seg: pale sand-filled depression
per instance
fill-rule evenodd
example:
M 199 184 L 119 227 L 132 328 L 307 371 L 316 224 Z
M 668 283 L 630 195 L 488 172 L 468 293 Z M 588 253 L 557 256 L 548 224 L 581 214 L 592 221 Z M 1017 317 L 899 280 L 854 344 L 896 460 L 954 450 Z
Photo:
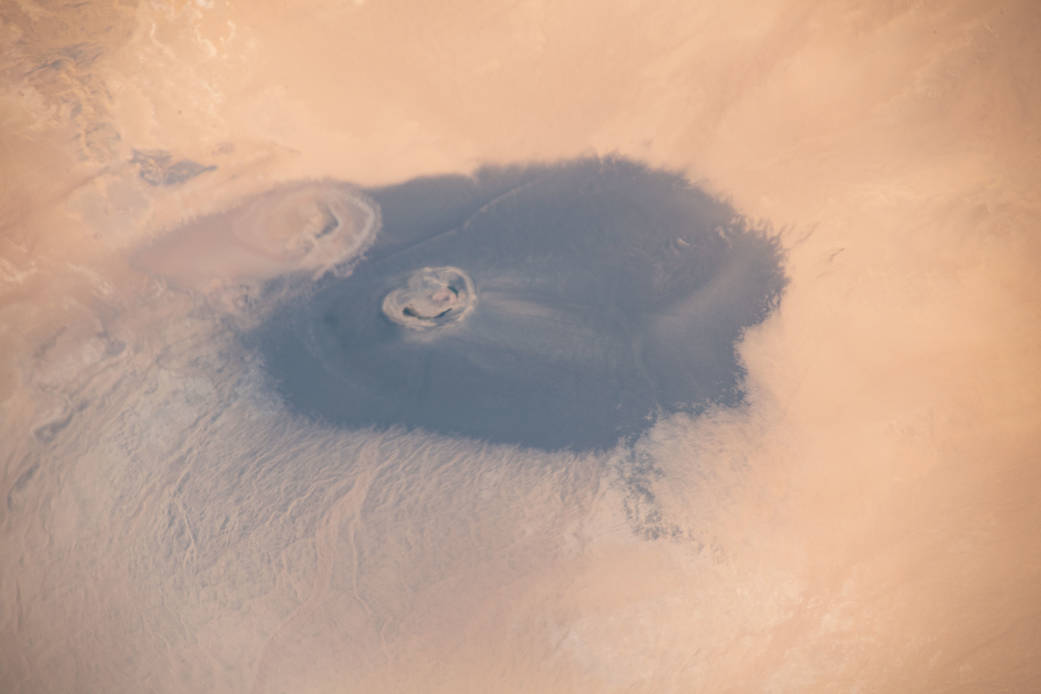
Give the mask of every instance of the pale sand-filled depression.
M 1033 3 L 652 3 L 366 3 L 89 3 L 72 7 L 12 2 L 0 9 L 0 400 L 0 689 L 13 692 L 720 691 L 1037 691 L 1041 619 L 1039 290 L 1035 280 L 1039 221 L 1039 11 Z M 369 206 L 367 191 L 496 167 L 620 157 L 681 175 L 779 238 L 787 284 L 776 308 L 740 337 L 743 397 L 698 411 L 664 413 L 637 438 L 604 450 L 551 450 L 409 427 L 347 427 L 292 411 L 261 354 L 242 338 L 328 282 L 363 278 L 393 205 Z M 476 279 L 474 313 L 416 338 L 441 340 L 497 304 Z M 546 308 L 504 292 L 498 304 L 517 314 Z M 435 185 L 427 209 L 444 204 Z M 367 305 L 380 317 L 383 292 Z
M 163 235 L 153 244 L 143 249 L 134 260 L 146 269 L 191 289 L 201 290 L 225 283 L 246 280 L 267 280 L 284 275 L 305 272 L 318 277 L 359 257 L 372 242 L 379 227 L 379 211 L 357 191 L 346 185 L 329 182 L 315 182 L 283 186 L 248 201 L 236 209 L 189 222 L 185 228 Z
M 424 330 L 453 323 L 462 320 L 471 312 L 477 301 L 476 291 L 470 278 L 463 270 L 449 266 L 432 268 L 423 267 L 408 276 L 404 287 L 399 287 L 388 292 L 381 303 L 381 309 L 384 316 L 393 322 L 414 330 Z

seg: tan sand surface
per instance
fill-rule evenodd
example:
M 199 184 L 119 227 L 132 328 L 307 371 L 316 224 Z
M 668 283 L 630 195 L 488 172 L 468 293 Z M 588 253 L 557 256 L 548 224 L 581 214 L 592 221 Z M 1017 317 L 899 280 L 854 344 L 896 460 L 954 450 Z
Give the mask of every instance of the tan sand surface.
M 97 0 L 80 4 L 15 0 L 0 4 L 0 690 L 11 692 L 1041 692 L 1041 282 L 1041 5 L 1034 1 L 862 2 L 596 2 Z M 314 274 L 364 246 L 360 212 L 326 255 L 283 235 L 283 224 L 233 226 L 229 214 L 277 187 L 308 180 L 310 200 L 340 180 L 368 186 L 481 166 L 612 153 L 679 171 L 781 234 L 790 282 L 780 308 L 741 343 L 750 392 L 747 407 L 662 421 L 628 454 L 547 454 L 421 434 L 336 432 L 288 417 L 223 326 L 245 319 L 260 281 L 289 273 Z M 289 207 L 314 245 L 323 214 Z M 245 285 L 242 296 L 213 295 L 212 287 Z

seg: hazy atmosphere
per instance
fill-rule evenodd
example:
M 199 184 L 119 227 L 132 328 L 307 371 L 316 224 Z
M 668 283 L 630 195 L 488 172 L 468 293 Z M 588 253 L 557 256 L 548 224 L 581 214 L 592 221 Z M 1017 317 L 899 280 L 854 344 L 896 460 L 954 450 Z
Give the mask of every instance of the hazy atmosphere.
M 391 0 L 8 2 L 0 3 L 0 684 L 7 693 L 136 692 L 1035 692 L 1041 689 L 1041 284 L 1036 279 L 1041 249 L 1041 10 L 1035 2 L 401 2 Z

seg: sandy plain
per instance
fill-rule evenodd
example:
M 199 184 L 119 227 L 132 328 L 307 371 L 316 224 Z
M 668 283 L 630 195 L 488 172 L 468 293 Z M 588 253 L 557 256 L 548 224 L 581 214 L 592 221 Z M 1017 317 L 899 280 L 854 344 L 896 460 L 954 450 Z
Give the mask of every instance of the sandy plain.
M 6 2 L 0 9 L 0 487 L 0 685 L 10 692 L 702 691 L 1027 692 L 1041 688 L 1035 645 L 1041 640 L 1041 288 L 1036 280 L 1041 214 L 1041 12 L 1035 2 L 727 3 L 218 2 Z M 232 288 L 182 282 L 132 261 L 166 233 L 293 180 L 342 180 L 373 185 L 503 163 L 613 154 L 678 170 L 782 234 L 791 282 L 778 312 L 744 339 L 749 405 L 661 423 L 633 448 L 601 456 L 539 453 L 412 433 L 350 434 L 289 419 L 225 327 L 248 324 L 279 259 L 243 262 L 232 245 L 198 250 L 226 254 Z

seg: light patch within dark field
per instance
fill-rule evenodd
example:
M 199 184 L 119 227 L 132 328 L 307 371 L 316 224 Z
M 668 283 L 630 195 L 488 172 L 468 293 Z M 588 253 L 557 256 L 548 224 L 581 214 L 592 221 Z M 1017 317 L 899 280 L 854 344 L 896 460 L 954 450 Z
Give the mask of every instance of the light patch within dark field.
M 734 406 L 741 402 L 743 369 L 734 349 L 745 328 L 760 322 L 777 303 L 785 283 L 779 246 L 770 236 L 745 224 L 730 206 L 691 186 L 682 176 L 619 159 L 585 159 L 564 164 L 482 169 L 472 177 L 441 176 L 365 191 L 381 208 L 383 226 L 367 255 L 348 278 L 326 277 L 304 298 L 285 304 L 245 339 L 258 350 L 289 409 L 336 426 L 379 429 L 398 426 L 542 449 L 604 449 L 645 430 L 661 415 L 680 411 L 695 412 L 711 404 Z M 439 270 L 472 278 L 474 296 L 462 304 L 456 289 L 429 289 L 430 296 L 416 301 L 416 278 Z M 439 301 L 452 311 L 433 311 Z M 385 306 L 399 312 L 392 321 Z
M 416 330 L 426 330 L 440 327 L 465 319 L 476 305 L 476 292 L 471 279 L 458 268 L 445 267 L 441 268 L 422 268 L 409 276 L 404 286 L 387 293 L 381 305 L 383 314 L 394 323 Z

